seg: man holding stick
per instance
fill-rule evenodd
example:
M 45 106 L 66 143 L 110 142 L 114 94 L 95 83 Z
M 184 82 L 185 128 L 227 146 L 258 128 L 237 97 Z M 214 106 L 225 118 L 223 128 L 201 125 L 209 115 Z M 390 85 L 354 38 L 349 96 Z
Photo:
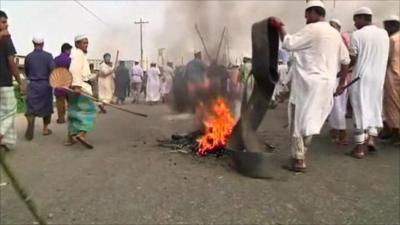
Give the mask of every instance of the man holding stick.
M 114 95 L 115 85 L 114 78 L 115 80 L 115 66 L 117 65 L 113 65 L 111 61 L 111 54 L 109 53 L 105 53 L 103 57 L 103 61 L 100 65 L 100 71 L 98 79 L 99 93 L 99 100 L 103 103 L 99 103 L 100 113 L 106 113 L 107 111 L 105 110 L 104 103 L 111 103 L 112 100 Z
M 74 92 L 70 94 L 68 98 L 69 102 L 68 115 L 68 120 L 69 124 L 68 129 L 68 140 L 66 145 L 71 145 L 75 143 L 73 137 L 87 148 L 91 149 L 94 147 L 86 141 L 86 133 L 92 131 L 94 126 L 96 115 L 96 104 L 88 97 L 81 95 L 81 92 L 92 95 L 92 89 L 88 80 L 97 75 L 91 74 L 89 63 L 86 56 L 89 41 L 86 35 L 79 35 L 75 37 L 75 48 L 71 54 L 71 64 L 69 70 L 71 73 L 73 78 L 71 86 Z
M 329 114 L 333 106 L 333 97 L 336 87 L 336 77 L 341 65 L 340 74 L 347 74 L 348 66 L 350 62 L 349 53 L 342 40 L 340 34 L 325 21 L 325 9 L 324 4 L 320 1 L 308 1 L 305 13 L 307 24 L 302 30 L 293 35 L 288 35 L 283 27 L 285 25 L 277 18 L 272 18 L 270 23 L 279 30 L 280 37 L 283 43 L 283 48 L 294 53 L 296 59 L 293 63 L 293 72 L 289 111 L 291 126 L 291 130 L 292 170 L 296 172 L 304 172 L 306 168 L 306 153 L 311 143 L 312 136 L 319 134 L 321 129 Z

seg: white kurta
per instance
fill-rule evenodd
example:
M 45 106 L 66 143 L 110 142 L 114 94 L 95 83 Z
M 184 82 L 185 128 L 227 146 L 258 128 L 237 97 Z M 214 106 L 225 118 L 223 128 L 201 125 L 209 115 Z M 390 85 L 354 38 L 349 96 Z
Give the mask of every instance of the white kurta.
M 341 130 L 346 130 L 346 115 L 347 111 L 348 95 L 348 91 L 346 90 L 340 95 L 335 97 L 334 100 L 334 106 L 331 113 L 329 117 L 329 123 L 332 129 Z M 339 79 L 337 79 L 337 86 L 339 83 Z
M 115 73 L 108 73 L 112 72 L 113 68 L 114 67 L 110 66 L 103 62 L 100 66 L 100 74 L 98 78 L 99 98 L 99 100 L 106 103 L 110 103 L 112 101 L 114 93 L 115 88 L 115 84 L 114 80 L 115 76 Z
M 319 133 L 333 106 L 333 97 L 336 87 L 336 78 L 338 69 L 340 64 L 349 64 L 350 60 L 348 51 L 341 38 L 340 34 L 326 22 L 318 22 L 306 25 L 302 30 L 293 35 L 287 35 L 284 39 L 283 44 L 283 48 L 294 53 L 294 61 L 291 70 L 292 76 L 292 83 L 290 101 L 290 105 L 295 105 L 295 111 L 294 120 L 290 121 L 293 126 L 293 137 L 300 137 L 314 135 Z M 291 111 L 291 107 L 289 107 L 289 112 Z
M 130 72 L 131 80 L 132 83 L 141 83 L 143 78 L 143 69 L 139 66 L 141 65 L 134 65 Z
M 146 95 L 146 101 L 149 102 L 155 102 L 160 101 L 161 96 L 160 93 L 160 80 L 159 75 L 160 77 L 160 71 L 158 68 L 152 67 L 147 71 L 147 76 Z
M 88 94 L 92 95 L 92 89 L 91 85 L 86 82 L 90 80 L 96 75 L 91 73 L 88 60 L 86 54 L 80 49 L 73 49 L 70 56 L 71 56 L 71 63 L 69 69 L 73 77 L 72 85 L 70 86 L 74 86 L 81 87 L 82 91 Z
M 371 128 L 383 127 L 382 115 L 383 95 L 383 90 L 386 70 L 389 52 L 389 38 L 386 31 L 373 25 L 369 25 L 353 33 L 351 41 L 351 54 L 357 56 L 357 61 L 353 71 L 352 79 L 360 77 L 360 80 L 350 88 L 350 98 L 353 109 L 355 123 L 357 129 L 365 130 Z
M 329 123 L 332 129 L 339 130 L 346 130 L 346 120 L 347 106 L 349 94 L 348 96 L 348 91 L 347 89 L 340 95 L 335 97 L 334 100 L 334 105 L 331 113 L 329 117 Z M 346 33 L 341 33 L 342 39 L 347 48 L 351 47 L 350 46 L 350 36 Z M 341 78 L 337 78 L 337 85 L 339 85 L 340 79 Z M 348 83 L 347 81 L 346 84 Z
M 164 68 L 163 73 L 163 81 L 161 85 L 161 93 L 162 95 L 166 95 L 170 93 L 172 89 L 173 83 L 174 72 L 172 68 L 168 66 Z

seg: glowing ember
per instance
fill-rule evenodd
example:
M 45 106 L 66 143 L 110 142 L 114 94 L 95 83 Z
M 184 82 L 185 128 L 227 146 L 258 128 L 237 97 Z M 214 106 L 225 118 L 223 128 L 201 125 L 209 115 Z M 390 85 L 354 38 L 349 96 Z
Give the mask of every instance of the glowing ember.
M 203 122 L 205 126 L 205 133 L 198 141 L 198 154 L 203 156 L 208 154 L 214 151 L 225 147 L 227 140 L 231 134 L 233 128 L 235 124 L 235 121 L 232 115 L 226 102 L 223 98 L 219 97 L 212 104 L 211 112 L 208 113 L 202 110 L 203 115 L 204 117 Z M 203 110 L 204 106 L 204 104 L 200 104 L 200 106 Z

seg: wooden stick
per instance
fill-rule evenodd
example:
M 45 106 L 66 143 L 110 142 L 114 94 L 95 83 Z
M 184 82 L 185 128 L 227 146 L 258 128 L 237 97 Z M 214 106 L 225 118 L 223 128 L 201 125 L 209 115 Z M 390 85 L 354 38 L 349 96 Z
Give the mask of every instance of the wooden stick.
M 117 50 L 115 61 L 114 68 L 118 67 L 117 66 L 117 65 L 119 58 L 119 50 Z
M 81 95 L 91 99 L 92 100 L 97 102 L 101 102 L 102 103 L 118 110 L 122 111 L 135 115 L 143 117 L 148 117 L 148 115 L 146 114 L 136 112 L 120 107 L 110 103 L 103 102 L 96 98 L 86 93 L 81 92 Z M 63 89 L 64 89 L 70 92 L 75 92 L 72 89 L 63 87 Z
M 226 28 L 225 26 L 221 35 L 221 38 L 219 43 L 218 48 L 216 55 L 215 62 L 217 63 L 218 61 L 221 48 L 224 38 L 226 30 Z
M 0 145 L 0 163 L 4 170 L 6 174 L 9 178 L 12 185 L 15 190 L 20 198 L 25 204 L 28 209 L 32 215 L 40 225 L 47 225 L 46 221 L 40 216 L 33 200 L 27 193 L 21 185 L 20 183 L 7 163 L 5 159 L 4 152 L 4 147 Z
M 198 28 L 197 24 L 195 24 L 195 28 L 198 34 L 201 41 L 206 54 L 210 62 L 212 61 L 212 59 L 207 49 L 206 45 L 202 36 Z
M 359 81 L 360 79 L 360 77 L 356 77 L 358 78 L 353 79 L 350 83 L 343 87 L 343 91 L 344 90 L 348 88 L 354 84 L 355 83 Z M 336 97 L 342 94 L 343 93 L 340 94 L 336 93 L 335 92 L 334 97 Z

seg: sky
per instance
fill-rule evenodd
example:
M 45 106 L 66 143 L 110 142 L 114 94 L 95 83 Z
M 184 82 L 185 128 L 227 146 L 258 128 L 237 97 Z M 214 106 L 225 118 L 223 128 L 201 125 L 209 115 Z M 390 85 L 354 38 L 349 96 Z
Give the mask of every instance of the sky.
M 45 49 L 55 55 L 59 55 L 60 47 L 64 42 L 73 43 L 74 36 L 78 34 L 87 34 L 89 38 L 89 58 L 101 58 L 105 52 L 109 52 L 114 56 L 116 51 L 120 50 L 120 59 L 127 60 L 139 59 L 140 55 L 140 39 L 139 26 L 133 23 L 141 18 L 148 21 L 144 26 L 143 41 L 145 58 L 157 62 L 158 48 L 166 48 L 167 58 L 176 62 L 182 60 L 186 61 L 191 58 L 194 50 L 202 50 L 202 45 L 194 29 L 194 24 L 198 24 L 207 46 L 211 51 L 216 49 L 224 26 L 228 30 L 227 35 L 229 42 L 229 55 L 233 61 L 246 55 L 251 55 L 251 42 L 250 33 L 252 24 L 270 16 L 278 16 L 285 22 L 287 30 L 291 33 L 296 32 L 304 26 L 304 0 L 280 1 L 159 1 L 78 1 L 96 14 L 100 19 L 96 18 L 87 12 L 76 1 L 7 1 L 1 0 L 1 9 L 7 13 L 9 18 L 9 29 L 18 53 L 24 56 L 33 49 L 31 41 L 34 34 L 42 34 L 45 38 Z M 344 25 L 344 30 L 349 31 L 353 30 L 352 13 L 361 6 L 369 6 L 374 12 L 374 23 L 380 27 L 384 17 L 393 14 L 399 15 L 400 1 L 396 0 L 362 0 L 358 1 L 342 0 L 337 0 L 334 7 L 333 1 L 324 0 L 327 11 L 327 18 L 339 18 Z M 224 52 L 228 49 L 224 41 Z

